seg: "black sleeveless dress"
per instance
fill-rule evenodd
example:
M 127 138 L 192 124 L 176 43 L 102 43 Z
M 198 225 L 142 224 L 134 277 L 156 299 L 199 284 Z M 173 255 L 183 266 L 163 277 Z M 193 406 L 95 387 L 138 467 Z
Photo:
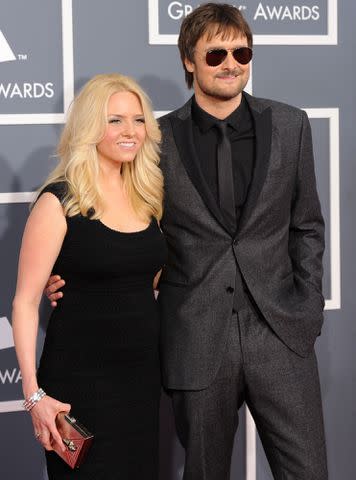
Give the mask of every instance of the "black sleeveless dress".
M 53 452 L 46 452 L 49 480 L 75 479 L 90 480 L 158 480 L 158 432 L 160 388 L 159 343 L 159 316 L 152 285 L 154 276 L 166 260 L 167 248 L 162 234 L 154 218 L 146 229 L 132 233 L 121 233 L 109 228 L 99 221 L 78 215 L 67 218 L 67 232 L 53 271 L 65 279 L 64 295 L 51 315 L 38 371 L 38 383 L 50 396 L 72 405 L 71 414 L 95 435 L 94 442 L 85 461 L 79 469 L 73 471 Z M 51 192 L 61 200 L 65 192 L 65 182 L 48 186 L 43 192 Z

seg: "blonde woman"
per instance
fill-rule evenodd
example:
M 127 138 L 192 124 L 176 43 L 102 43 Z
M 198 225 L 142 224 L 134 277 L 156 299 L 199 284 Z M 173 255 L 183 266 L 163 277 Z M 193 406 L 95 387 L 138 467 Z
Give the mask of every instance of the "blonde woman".
M 160 133 L 147 97 L 134 80 L 118 74 L 97 75 L 85 85 L 74 101 L 58 147 L 59 164 L 42 187 L 30 214 L 24 233 L 20 255 L 17 287 L 13 305 L 13 326 L 16 349 L 23 379 L 24 396 L 33 421 L 35 437 L 45 446 L 49 479 L 157 479 L 158 415 L 160 391 L 160 375 L 158 351 L 159 318 L 153 292 L 153 280 L 166 258 L 166 246 L 158 224 L 162 214 L 163 178 L 158 166 Z M 52 450 L 55 443 L 61 444 L 61 439 L 55 425 L 56 414 L 68 410 L 96 436 L 84 464 L 76 471 L 72 471 Z M 38 372 L 35 367 L 35 350 L 38 325 L 38 308 L 44 287 L 52 270 L 66 280 L 63 298 L 51 316 Z

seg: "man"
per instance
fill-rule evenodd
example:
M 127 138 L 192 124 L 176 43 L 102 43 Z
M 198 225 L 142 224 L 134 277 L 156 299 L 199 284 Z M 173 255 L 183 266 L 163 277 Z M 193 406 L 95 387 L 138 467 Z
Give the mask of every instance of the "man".
M 194 96 L 181 108 L 160 119 L 163 138 L 161 167 L 165 178 L 165 211 L 162 223 L 169 249 L 169 259 L 161 275 L 159 302 L 162 315 L 162 359 L 163 381 L 172 398 L 178 435 L 186 451 L 184 480 L 228 480 L 234 437 L 238 424 L 238 410 L 245 400 L 253 416 L 275 479 L 327 480 L 327 469 L 319 381 L 313 345 L 321 329 L 324 303 L 321 287 L 324 226 L 316 189 L 310 127 L 306 114 L 294 107 L 268 100 L 254 98 L 243 92 L 249 77 L 252 41 L 251 31 L 238 9 L 229 5 L 209 3 L 197 8 L 183 21 L 178 42 L 188 87 L 194 87 Z
M 315 182 L 310 126 L 305 113 L 287 105 L 252 97 L 242 92 L 249 78 L 252 41 L 250 29 L 237 8 L 227 5 L 208 3 L 194 10 L 182 23 L 178 44 L 188 86 L 194 88 L 194 96 L 183 107 L 160 119 L 163 138 L 161 167 L 165 178 L 165 210 L 162 225 L 169 247 L 169 260 L 161 276 L 159 300 L 162 314 L 162 363 L 164 384 L 171 392 L 179 437 L 186 450 L 185 480 L 229 480 L 231 454 L 238 421 L 238 409 L 245 400 L 253 416 L 275 479 L 326 480 L 327 470 L 319 382 L 313 344 L 321 329 L 324 302 L 321 291 L 322 257 L 324 246 L 324 227 Z M 229 170 L 228 176 L 220 172 L 219 161 Z M 220 133 L 221 124 L 227 124 L 227 134 Z

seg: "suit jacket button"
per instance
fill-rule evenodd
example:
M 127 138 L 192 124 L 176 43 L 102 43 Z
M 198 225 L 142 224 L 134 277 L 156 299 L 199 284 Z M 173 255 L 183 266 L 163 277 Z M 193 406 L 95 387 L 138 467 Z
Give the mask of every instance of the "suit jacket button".
M 233 293 L 234 292 L 234 288 L 230 286 L 226 288 L 226 291 L 229 293 Z
M 233 240 L 233 245 L 236 246 L 238 245 L 238 240 L 236 239 Z

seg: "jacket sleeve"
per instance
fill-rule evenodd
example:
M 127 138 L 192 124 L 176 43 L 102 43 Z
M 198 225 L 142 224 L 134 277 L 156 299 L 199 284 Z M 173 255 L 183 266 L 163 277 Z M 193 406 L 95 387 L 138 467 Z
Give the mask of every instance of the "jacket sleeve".
M 325 245 L 324 240 L 324 221 L 322 215 L 317 191 L 314 164 L 311 130 L 310 124 L 306 113 L 302 111 L 302 121 L 297 174 L 291 214 L 289 238 L 289 253 L 293 264 L 295 283 L 298 289 L 309 297 L 318 294 L 324 307 L 324 299 L 322 295 L 322 278 L 323 272 L 322 259 Z

